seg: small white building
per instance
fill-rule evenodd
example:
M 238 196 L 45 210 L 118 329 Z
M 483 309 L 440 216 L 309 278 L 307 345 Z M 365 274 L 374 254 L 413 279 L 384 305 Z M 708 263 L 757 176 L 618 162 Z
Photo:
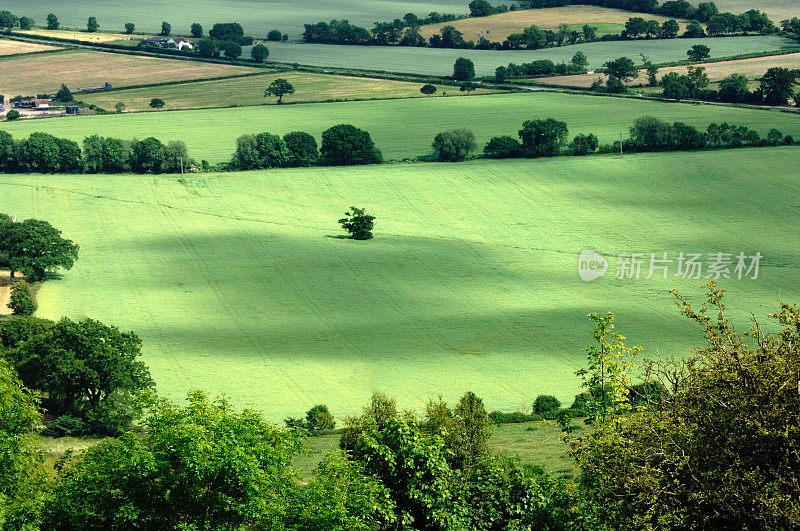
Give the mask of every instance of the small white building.
M 181 50 L 184 48 L 193 49 L 192 43 L 187 39 L 183 37 L 174 37 L 167 41 L 168 44 L 173 44 L 177 49 Z

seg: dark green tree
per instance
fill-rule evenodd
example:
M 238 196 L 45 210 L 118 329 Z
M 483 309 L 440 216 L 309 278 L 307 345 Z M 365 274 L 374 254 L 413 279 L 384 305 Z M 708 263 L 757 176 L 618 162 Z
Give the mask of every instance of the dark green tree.
M 133 34 L 135 30 L 135 24 L 131 22 L 127 22 L 124 26 L 126 35 L 127 34 Z
M 198 23 L 192 23 L 190 28 L 190 32 L 193 37 L 198 39 L 202 38 L 203 34 L 203 26 Z
M 570 144 L 570 149 L 574 156 L 584 156 L 594 152 L 597 150 L 599 143 L 598 139 L 595 135 L 591 133 L 587 135 L 583 134 L 576 135 Z
M 55 30 L 58 29 L 60 24 L 56 15 L 52 13 L 51 13 L 46 16 L 47 25 L 47 29 L 51 30 Z
M 19 24 L 19 20 L 17 16 L 8 11 L 4 10 L 5 11 L 0 11 L 0 30 L 4 30 L 8 32 L 14 29 Z
M 523 150 L 522 146 L 518 140 L 510 136 L 507 135 L 503 136 L 493 137 L 487 144 L 484 149 L 485 156 L 492 158 L 510 158 L 522 156 Z
M 6 115 L 6 119 L 9 121 L 17 120 L 21 117 L 21 113 L 18 111 L 13 109 L 8 111 Z
M 267 35 L 267 40 L 277 42 L 282 40 L 282 35 L 280 31 L 276 29 L 272 29 L 274 30 L 269 31 Z
M 771 67 L 765 74 L 760 81 L 760 88 L 765 102 L 771 105 L 788 105 L 788 100 L 794 96 L 794 88 L 798 83 L 800 76 L 800 69 L 792 70 L 779 67 Z
M 320 153 L 326 165 L 354 165 L 377 164 L 382 162 L 382 153 L 374 144 L 368 132 L 359 129 L 349 124 L 339 124 L 323 132 Z
M 154 98 L 150 100 L 149 106 L 154 109 L 160 109 L 164 107 L 165 103 L 163 99 L 159 98 Z
M 475 77 L 474 63 L 469 59 L 461 57 L 454 62 L 453 79 L 460 81 L 469 81 Z
M 314 137 L 308 133 L 296 131 L 286 134 L 283 139 L 289 152 L 289 166 L 300 167 L 307 167 L 316 165 L 319 161 L 319 153 L 317 143 Z
M 26 281 L 19 281 L 12 284 L 11 290 L 10 301 L 8 305 L 12 311 L 13 315 L 24 316 L 26 317 L 32 315 L 36 308 L 36 306 L 31 293 L 30 286 Z
M 432 144 L 437 160 L 446 162 L 463 161 L 477 146 L 474 133 L 470 129 L 462 128 L 458 128 L 437 134 Z
M 330 430 L 335 428 L 335 421 L 333 416 L 326 405 L 314 405 L 306 414 L 306 419 L 305 424 L 308 429 L 317 431 L 322 430 Z
M 718 97 L 723 101 L 736 102 L 744 102 L 750 97 L 749 84 L 749 78 L 743 74 L 732 74 L 719 81 Z
M 62 84 L 61 87 L 55 96 L 54 95 L 53 101 L 62 102 L 69 102 L 74 101 L 74 96 L 65 84 Z
M 561 405 L 560 401 L 555 397 L 551 395 L 538 395 L 532 406 L 532 411 L 536 414 L 544 417 L 560 409 Z
M 149 137 L 143 140 L 132 142 L 131 149 L 131 168 L 134 173 L 160 173 L 164 154 L 165 147 L 161 141 L 153 137 Z
M 583 52 L 579 51 L 573 55 L 571 60 L 571 64 L 580 69 L 584 70 L 588 67 L 589 63 L 587 56 Z
M 672 39 L 676 38 L 680 30 L 680 26 L 676 20 L 671 19 L 664 22 L 661 27 L 661 37 L 667 39 Z
M 35 26 L 35 21 L 29 17 L 24 16 L 19 19 L 19 26 L 21 30 L 32 30 Z
M 628 79 L 638 78 L 638 71 L 632 59 L 625 57 L 621 57 L 603 64 L 609 77 L 608 85 L 610 92 L 624 91 L 624 84 Z
M 525 154 L 533 157 L 552 156 L 558 155 L 561 147 L 566 141 L 568 133 L 567 123 L 550 118 L 542 120 L 538 119 L 534 120 L 525 121 L 519 134 Z
M 283 78 L 278 78 L 273 80 L 269 87 L 265 90 L 264 97 L 271 96 L 278 98 L 277 103 L 281 105 L 283 96 L 289 94 L 294 94 L 295 90 L 292 84 L 287 80 Z
M 360 209 L 356 207 L 351 207 L 350 211 L 346 212 L 344 217 L 337 222 L 356 240 L 367 240 L 373 238 L 372 230 L 374 227 L 374 222 L 375 216 L 366 214 L 365 209 Z
M 163 36 L 169 36 L 171 32 L 171 25 L 165 21 L 163 21 L 161 26 L 161 30 L 160 35 Z
M 90 32 L 94 32 L 98 31 L 99 27 L 98 21 L 97 21 L 96 17 L 90 17 L 88 18 L 87 27 L 87 31 Z
M 58 139 L 52 135 L 46 133 L 34 132 L 29 135 L 28 138 L 16 143 L 15 146 L 14 159 L 18 170 L 22 172 L 29 173 L 37 172 L 42 173 L 54 173 L 59 171 L 61 162 L 61 153 Z
M 242 53 L 242 48 L 240 44 L 236 42 L 232 41 L 224 41 L 221 46 L 223 53 L 228 60 L 234 60 L 240 57 Z
M 427 85 L 423 85 L 420 89 L 420 92 L 423 94 L 429 95 L 433 94 L 437 92 L 437 87 L 431 84 L 425 84 Z
M 262 44 L 256 44 L 251 50 L 251 57 L 254 62 L 259 63 L 264 63 L 269 55 L 269 51 L 267 47 Z
M 687 55 L 691 61 L 701 61 L 710 57 L 710 49 L 707 45 L 697 44 L 699 45 L 694 45 L 687 51 Z
M 209 58 L 219 57 L 220 53 L 219 49 L 217 45 L 217 41 L 211 38 L 202 38 L 198 43 L 198 54 L 200 57 Z

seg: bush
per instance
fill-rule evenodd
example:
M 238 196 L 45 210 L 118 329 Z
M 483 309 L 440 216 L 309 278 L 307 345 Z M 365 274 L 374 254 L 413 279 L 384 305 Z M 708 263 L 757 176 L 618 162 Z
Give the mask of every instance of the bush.
M 541 416 L 543 416 L 548 413 L 558 410 L 561 406 L 560 401 L 555 397 L 551 395 L 539 395 L 535 400 L 532 407 L 533 412 Z
M 474 134 L 471 130 L 464 128 L 459 128 L 439 133 L 435 138 L 432 144 L 437 160 L 447 162 L 461 161 L 465 159 L 469 153 L 477 147 Z
M 558 155 L 561 147 L 565 143 L 568 133 L 567 123 L 550 118 L 542 120 L 530 120 L 523 123 L 523 127 L 519 132 L 526 155 L 534 157 L 551 156 Z
M 339 222 L 346 231 L 352 235 L 353 239 L 360 240 L 367 240 L 373 238 L 372 230 L 374 226 L 374 221 L 375 217 L 365 213 L 365 209 L 360 209 L 353 206 L 350 211 L 345 213 L 345 217 L 340 219 Z
M 267 35 L 267 40 L 272 41 L 280 41 L 282 40 L 282 36 L 281 32 L 276 29 L 269 31 Z
M 420 90 L 421 93 L 428 95 L 436 93 L 437 89 L 437 87 L 431 84 L 426 84 L 421 87 Z
M 484 156 L 492 158 L 510 158 L 522 156 L 523 149 L 518 140 L 510 136 L 505 135 L 503 136 L 493 137 L 487 144 L 484 149 Z
M 6 120 L 11 121 L 19 119 L 21 115 L 19 111 L 11 109 L 6 115 Z
M 36 306 L 31 293 L 29 284 L 24 281 L 19 281 L 14 283 L 11 287 L 10 301 L 8 306 L 12 311 L 13 315 L 24 316 L 28 316 L 32 315 L 36 308 Z
M 93 432 L 87 422 L 80 418 L 69 415 L 62 415 L 56 419 L 53 423 L 46 427 L 40 434 L 44 436 L 57 438 L 64 437 L 80 437 L 93 434 Z
M 164 154 L 165 147 L 161 141 L 152 137 L 139 141 L 133 140 L 131 147 L 131 156 L 130 158 L 132 171 L 136 173 L 160 173 Z
M 332 127 L 323 132 L 320 152 L 326 164 L 331 165 L 355 165 L 378 164 L 382 162 L 382 153 L 374 144 L 368 132 L 359 129 L 349 124 L 341 124 Z
M 154 98 L 150 100 L 149 106 L 152 108 L 156 109 L 160 109 L 164 107 L 165 103 L 163 99 L 159 98 Z
M 306 427 L 310 430 L 320 431 L 321 430 L 332 430 L 335 426 L 334 416 L 329 411 L 327 405 L 315 405 L 306 413 Z
M 126 35 L 127 34 L 132 34 L 135 30 L 135 24 L 129 22 L 124 25 Z
M 574 156 L 584 156 L 596 151 L 599 143 L 597 137 L 593 134 L 586 135 L 582 134 L 578 134 L 572 141 L 570 145 L 570 150 Z
M 237 147 L 231 162 L 231 166 L 237 169 L 245 170 L 288 167 L 291 158 L 291 154 L 285 142 L 279 136 L 268 133 L 260 133 L 256 135 L 242 135 L 237 140 Z
M 53 98 L 53 101 L 60 102 L 65 102 L 63 103 L 74 101 L 73 95 L 66 85 L 62 83 L 61 87 L 57 93 Z
M 314 137 L 307 133 L 298 131 L 286 134 L 283 139 L 290 153 L 289 160 L 289 166 L 298 167 L 307 167 L 316 165 L 319 161 L 319 153 L 317 143 Z

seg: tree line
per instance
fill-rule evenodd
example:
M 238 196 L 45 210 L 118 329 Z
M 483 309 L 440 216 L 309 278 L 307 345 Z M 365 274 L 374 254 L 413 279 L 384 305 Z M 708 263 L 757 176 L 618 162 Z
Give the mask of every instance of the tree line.
M 641 383 L 631 382 L 639 347 L 628 347 L 611 314 L 589 314 L 594 327 L 585 367 L 576 373 L 582 383 L 581 404 L 589 430 L 583 430 L 569 415 L 555 415 L 579 474 L 575 483 L 553 478 L 534 465 L 523 466 L 490 451 L 491 420 L 480 397 L 468 391 L 453 406 L 441 399 L 428 401 L 423 414 L 399 410 L 395 400 L 377 392 L 359 415 L 344 418 L 338 449 L 327 454 L 307 481 L 301 481 L 291 464 L 309 430 L 325 430 L 335 425 L 326 406 L 313 406 L 304 419 L 287 419 L 288 430 L 272 426 L 253 410 L 237 410 L 224 399 L 211 400 L 200 391 L 191 391 L 182 407 L 154 395 L 146 368 L 137 360 L 139 343 L 134 335 L 92 320 L 52 322 L 18 317 L 0 323 L 0 499 L 0 525 L 9 529 L 229 528 L 378 530 L 519 529 L 531 530 L 792 528 L 800 518 L 800 435 L 792 427 L 800 424 L 797 378 L 800 367 L 800 308 L 784 301 L 770 319 L 775 326 L 761 327 L 755 317 L 752 336 L 738 333 L 727 315 L 723 290 L 711 282 L 703 305 L 697 308 L 678 292 L 674 292 L 681 314 L 696 323 L 706 340 L 684 359 L 645 360 L 640 367 Z M 57 411 L 74 411 L 79 417 L 59 416 L 60 429 L 75 426 L 74 419 L 115 409 L 125 429 L 83 452 L 66 455 L 56 463 L 54 478 L 47 475 L 32 436 L 40 430 L 44 405 Z M 539 396 L 533 410 L 550 417 L 559 407 L 554 397 Z
M 182 171 L 197 171 L 196 163 L 188 156 L 185 144 L 181 141 L 173 141 L 166 144 L 155 138 L 149 137 L 142 140 L 124 140 L 116 138 L 93 135 L 84 139 L 81 147 L 76 141 L 56 137 L 47 133 L 37 132 L 31 133 L 27 138 L 16 140 L 7 131 L 0 131 L 0 171 L 7 173 L 178 173 Z

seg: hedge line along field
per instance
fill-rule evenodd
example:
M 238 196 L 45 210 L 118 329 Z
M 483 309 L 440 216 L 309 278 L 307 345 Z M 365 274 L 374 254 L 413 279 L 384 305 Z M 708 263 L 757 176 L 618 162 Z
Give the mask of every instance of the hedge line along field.
M 769 68 L 777 67 L 793 69 L 800 65 L 800 53 L 778 55 L 729 61 L 713 62 L 694 65 L 704 68 L 711 82 L 716 82 L 735 73 L 746 75 L 751 81 L 759 80 Z M 586 74 L 580 75 L 555 76 L 546 78 L 536 78 L 537 83 L 587 88 L 599 78 L 605 81 L 606 76 L 602 74 Z M 676 66 L 659 69 L 659 79 L 670 72 L 676 72 L 684 75 L 687 71 L 687 66 Z M 638 78 L 628 80 L 625 84 L 631 86 L 641 85 L 647 83 L 646 71 L 640 70 Z
M 340 76 L 293 71 L 221 80 L 86 94 L 79 97 L 84 103 L 97 105 L 112 111 L 116 103 L 122 101 L 128 111 L 152 110 L 149 105 L 152 98 L 161 98 L 166 102 L 165 109 L 188 109 L 276 104 L 276 98 L 263 96 L 266 89 L 275 78 L 287 78 L 292 84 L 296 93 L 285 95 L 282 101 L 286 104 L 312 102 L 423 97 L 436 97 L 446 92 L 449 97 L 468 94 L 453 86 L 437 85 L 437 93 L 433 96 L 426 96 L 420 92 L 421 84 L 417 83 L 370 78 Z M 499 91 L 487 89 L 477 89 L 470 94 L 485 94 Z
M 700 300 L 699 280 L 663 279 L 617 280 L 612 277 L 618 252 L 763 253 L 758 280 L 724 280 L 730 309 L 744 331 L 751 311 L 758 317 L 778 309 L 778 300 L 800 301 L 800 264 L 795 227 L 800 220 L 800 182 L 797 178 L 798 147 L 598 157 L 283 170 L 183 177 L 146 176 L 0 175 L 0 198 L 21 218 L 47 219 L 81 245 L 80 261 L 60 278 L 46 282 L 39 293 L 38 317 L 96 318 L 137 332 L 143 338 L 145 357 L 161 393 L 177 400 L 191 387 L 225 393 L 239 404 L 252 403 L 275 422 L 288 415 L 299 416 L 313 404 L 326 403 L 338 418 L 359 411 L 374 390 L 397 396 L 401 408 L 419 408 L 440 393 L 450 402 L 469 389 L 482 396 L 488 409 L 525 410 L 539 393 L 553 394 L 568 404 L 580 385 L 574 372 L 586 362 L 583 348 L 590 340 L 589 312 L 614 312 L 629 343 L 643 345 L 650 356 L 684 355 L 702 339 L 698 329 L 679 315 L 667 290 L 675 287 Z M 343 240 L 336 221 L 350 204 L 364 207 L 377 216 L 374 241 Z M 607 277 L 586 284 L 577 277 L 577 256 L 586 248 L 604 254 L 612 265 Z
M 716 4 L 720 12 L 730 12 L 738 14 L 753 9 L 757 9 L 767 14 L 776 24 L 783 20 L 792 18 L 800 15 L 800 6 L 796 0 L 759 0 L 757 3 L 750 0 L 716 0 Z
M 34 3 L 27 0 L 5 0 L 2 7 L 19 16 L 31 16 L 39 25 L 44 26 L 46 17 L 51 12 L 57 15 L 62 26 L 85 29 L 88 16 L 95 16 L 102 31 L 123 31 L 125 22 L 134 22 L 137 31 L 158 33 L 164 20 L 171 24 L 173 35 L 189 35 L 191 23 L 198 22 L 208 31 L 214 23 L 235 21 L 241 23 L 248 34 L 263 38 L 272 28 L 289 34 L 291 39 L 299 39 L 303 30 L 303 24 L 336 19 L 347 19 L 354 24 L 371 28 L 376 21 L 390 21 L 411 11 L 421 17 L 431 12 L 463 14 L 468 14 L 468 0 L 438 0 L 427 2 L 415 0 L 401 2 L 381 0 L 339 0 L 322 3 L 312 0 L 274 0 L 268 3 L 245 0 L 220 0 L 199 5 L 195 0 L 172 0 L 167 4 L 159 0 L 139 0 L 135 2 L 117 3 L 112 10 L 94 0 L 65 0 Z
M 520 63 L 543 59 L 549 59 L 555 62 L 568 62 L 578 50 L 585 53 L 592 69 L 600 68 L 605 62 L 624 56 L 630 57 L 640 64 L 640 54 L 647 55 L 655 64 L 687 60 L 686 52 L 695 44 L 709 45 L 713 59 L 799 47 L 797 41 L 771 36 L 752 36 L 693 39 L 685 39 L 597 42 L 537 50 L 482 50 L 363 46 L 285 43 L 269 43 L 270 61 L 327 67 L 360 69 L 442 76 L 452 75 L 454 61 L 459 57 L 466 57 L 474 61 L 476 76 L 493 76 L 497 67 L 512 63 Z
M 4 128 L 18 139 L 36 131 L 44 131 L 78 141 L 91 134 L 126 138 L 154 136 L 165 141 L 184 140 L 191 156 L 214 163 L 229 161 L 234 150 L 236 138 L 245 133 L 269 132 L 280 135 L 299 130 L 312 133 L 320 143 L 323 130 L 337 124 L 349 123 L 368 131 L 386 159 L 414 159 L 432 153 L 431 142 L 438 132 L 459 127 L 472 128 L 480 150 L 492 136 L 509 134 L 515 137 L 524 120 L 551 117 L 568 122 L 570 134 L 595 133 L 602 142 L 610 143 L 618 139 L 621 132 L 626 134 L 634 120 L 640 116 L 651 115 L 670 121 L 680 121 L 704 128 L 710 123 L 724 121 L 753 128 L 763 136 L 773 127 L 800 139 L 800 121 L 797 114 L 766 110 L 713 105 L 700 105 L 622 98 L 542 92 L 448 98 L 420 98 L 414 99 L 250 107 L 190 111 L 71 117 L 43 120 L 23 120 L 4 124 Z
M 101 86 L 108 81 L 115 87 L 228 76 L 260 72 L 253 68 L 221 64 L 160 58 L 82 50 L 26 56 L 18 56 L 0 59 L 0 68 L 14 74 L 2 80 L 2 90 L 8 95 L 26 95 L 57 92 L 63 82 L 76 93 L 80 88 Z
M 604 24 L 602 33 L 619 32 L 618 26 L 623 26 L 631 17 L 640 16 L 648 20 L 657 20 L 660 24 L 671 18 L 663 16 L 633 13 L 629 11 L 585 5 L 511 11 L 486 17 L 475 17 L 444 23 L 420 26 L 420 32 L 426 39 L 441 32 L 442 27 L 449 25 L 462 32 L 465 40 L 477 42 L 479 33 L 491 41 L 502 42 L 512 33 L 520 33 L 529 26 L 536 25 L 543 29 L 555 29 L 562 25 L 574 25 L 580 30 L 584 24 Z M 607 25 L 613 25 L 613 30 Z

